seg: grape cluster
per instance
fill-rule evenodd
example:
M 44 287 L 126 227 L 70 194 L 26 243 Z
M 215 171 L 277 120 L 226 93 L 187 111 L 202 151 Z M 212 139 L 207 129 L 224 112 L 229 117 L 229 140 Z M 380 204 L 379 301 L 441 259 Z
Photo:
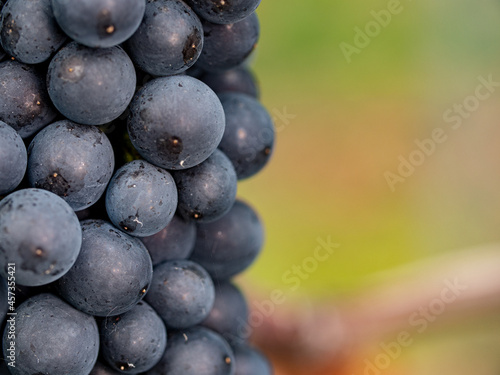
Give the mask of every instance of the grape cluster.
M 274 146 L 274 125 L 268 111 L 260 104 L 257 84 L 246 63 L 259 38 L 259 22 L 255 12 L 261 0 L 0 0 L 0 319 L 3 323 L 3 361 L 0 373 L 67 375 L 155 374 L 168 375 L 268 375 L 273 372 L 267 359 L 248 343 L 248 305 L 240 289 L 230 280 L 253 264 L 262 249 L 264 238 L 263 224 L 253 207 L 237 198 L 237 182 L 255 175 L 269 162 Z

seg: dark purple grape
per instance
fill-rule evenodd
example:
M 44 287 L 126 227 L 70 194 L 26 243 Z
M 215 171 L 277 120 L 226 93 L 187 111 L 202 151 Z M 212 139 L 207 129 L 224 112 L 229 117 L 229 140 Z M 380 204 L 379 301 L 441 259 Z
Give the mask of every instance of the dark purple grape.
M 267 110 L 255 99 L 247 95 L 238 93 L 224 93 L 219 96 L 225 112 L 226 118 L 226 126 L 224 134 L 219 147 L 227 156 L 233 164 L 239 180 L 253 176 L 262 170 L 271 158 L 274 145 L 274 138 L 275 134 L 273 122 Z
M 63 45 L 67 37 L 59 27 L 55 19 L 52 11 L 51 0 L 33 0 L 29 1 L 21 0 L 9 0 L 3 8 L 1 12 L 0 33 L 0 38 L 2 46 L 6 52 L 21 62 L 28 64 L 37 64 L 45 61 Z
M 187 328 L 200 323 L 207 317 L 213 307 L 215 291 L 213 282 L 207 272 L 201 266 L 191 261 L 181 260 L 161 263 L 154 268 L 153 278 L 149 292 L 146 297 L 146 301 L 153 307 L 162 318 L 169 328 L 182 329 Z
M 259 38 L 260 28 L 257 15 L 254 12 L 252 15 L 238 22 L 228 25 L 221 25 L 208 22 L 203 22 L 204 36 L 204 47 L 198 61 L 199 66 L 203 69 L 210 72 L 216 72 L 231 69 L 243 63 L 254 49 Z
M 134 94 L 136 86 L 136 76 L 132 61 L 121 47 L 117 46 L 103 49 L 94 49 L 72 42 L 58 52 L 50 63 L 47 78 L 47 84 L 49 95 L 57 109 L 67 118 L 80 124 L 93 125 L 101 125 L 109 122 L 119 117 L 126 109 Z
M 97 360 L 99 349 L 99 332 L 94 318 L 77 310 L 57 297 L 51 294 L 40 294 L 25 301 L 16 311 L 17 315 L 15 319 L 15 339 L 9 335 L 9 324 L 5 329 L 3 337 L 3 349 L 4 357 L 8 358 L 11 340 L 15 342 L 15 367 L 8 367 L 12 375 L 40 374 L 63 375 L 85 375 L 89 374 Z
M 234 375 L 235 361 L 233 352 L 229 345 L 221 336 L 206 328 L 202 327 L 193 327 L 189 329 L 170 332 L 168 339 L 167 348 L 162 359 L 159 364 L 149 371 L 147 375 Z
M 12 193 L 0 201 L 0 274 L 6 278 L 8 274 L 8 264 L 15 264 L 16 283 L 28 286 L 37 286 L 51 283 L 65 274 L 74 264 L 79 254 L 82 241 L 80 224 L 76 215 L 69 205 L 60 197 L 48 191 L 37 189 L 24 189 Z
M 220 72 L 210 72 L 200 75 L 200 79 L 210 87 L 215 93 L 219 94 L 229 92 L 241 93 L 249 95 L 257 99 L 259 98 L 259 88 L 255 77 L 247 67 L 243 66 L 238 67 Z
M 208 222 L 213 221 L 221 217 L 229 211 L 235 201 L 237 188 L 237 177 L 233 165 L 226 155 L 221 150 L 215 150 L 213 154 L 206 160 L 195 167 L 179 171 L 173 171 L 172 175 L 176 183 L 179 193 L 179 197 L 178 212 L 186 219 L 190 219 L 200 222 Z
M 31 186 L 51 191 L 64 199 L 75 211 L 82 210 L 94 204 L 103 194 L 112 175 L 114 167 L 114 156 L 111 144 L 105 134 L 96 127 L 81 125 L 64 120 L 51 124 L 38 133 L 32 141 L 29 147 L 28 178 Z
M 245 341 L 248 337 L 244 336 L 249 314 L 249 309 L 245 298 L 242 292 L 230 282 L 222 282 L 215 285 L 215 300 L 214 305 L 209 315 L 200 325 L 209 328 L 223 336 L 229 343 Z
M 137 29 L 143 17 L 145 9 L 145 0 L 80 0 L 76 1 L 62 0 L 52 0 L 52 4 L 55 17 L 63 30 L 74 40 L 86 46 L 105 48 L 117 45 L 128 39 Z
M 26 138 L 32 135 L 55 119 L 57 113 L 53 107 L 46 89 L 45 78 L 34 66 L 32 66 L 9 60 L 0 63 L 0 99 L 0 120 L 14 128 L 22 138 Z
M 109 185 L 106 195 L 106 207 L 110 220 L 119 228 L 131 235 L 141 237 L 154 235 L 166 227 L 174 216 L 178 200 L 176 185 L 170 173 L 149 163 L 142 160 L 135 160 L 121 167 L 114 175 Z
M 80 255 L 71 270 L 59 280 L 56 285 L 59 292 L 64 299 L 80 310 L 89 314 L 97 316 L 112 316 L 122 314 L 133 308 L 144 296 L 149 289 L 152 277 L 152 266 L 151 259 L 145 247 L 139 240 L 120 231 L 107 222 L 100 220 L 87 220 L 81 223 L 83 239 Z
M 135 64 L 147 73 L 159 76 L 173 75 L 183 72 L 193 65 L 199 57 L 203 47 L 203 31 L 201 23 L 197 16 L 184 2 L 176 0 L 147 1 L 145 15 L 136 33 L 126 42 L 126 48 Z
M 101 352 L 104 358 L 111 367 L 120 372 L 130 374 L 136 374 L 141 373 L 150 369 L 159 362 L 166 348 L 167 342 L 167 334 L 165 325 L 158 314 L 146 303 L 142 301 L 129 311 L 119 316 L 108 317 L 100 322 L 101 347 Z
M 263 225 L 254 210 L 247 204 L 237 200 L 229 212 L 221 218 L 213 222 L 207 223 L 200 223 L 197 228 L 197 239 L 191 259 L 205 268 L 214 279 L 225 280 L 237 275 L 251 265 L 262 249 L 264 238 Z
M 224 111 L 216 94 L 204 83 L 194 78 L 187 76 L 174 76 L 155 79 L 147 83 L 136 95 L 131 103 L 128 124 L 128 130 L 131 142 L 143 158 L 160 167 L 172 170 L 186 169 L 199 164 L 208 158 L 218 146 L 224 132 L 225 124 Z

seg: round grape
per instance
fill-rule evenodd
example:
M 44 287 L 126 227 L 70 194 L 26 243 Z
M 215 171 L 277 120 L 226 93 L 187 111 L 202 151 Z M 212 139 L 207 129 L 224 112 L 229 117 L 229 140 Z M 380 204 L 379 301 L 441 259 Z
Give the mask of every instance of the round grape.
M 126 109 L 134 94 L 136 86 L 136 74 L 131 60 L 121 47 L 117 46 L 103 49 L 94 49 L 72 42 L 58 52 L 50 63 L 47 76 L 47 85 L 49 95 L 57 109 L 67 118 L 78 123 L 88 125 L 101 125 L 109 122 L 119 117 Z
M 69 205 L 61 198 L 50 192 L 38 189 L 24 189 L 12 193 L 0 201 L 0 275 L 7 277 L 8 263 L 14 263 L 16 267 L 16 282 L 21 285 L 34 286 L 48 284 L 62 277 L 74 264 L 79 254 L 82 241 L 80 224 L 76 215 Z
M 54 295 L 43 293 L 35 296 L 27 300 L 17 308 L 15 323 L 15 367 L 9 366 L 9 370 L 12 375 L 40 374 L 63 375 L 85 375 L 89 374 L 97 360 L 99 349 L 99 332 L 94 318 L 75 309 Z M 3 342 L 4 358 L 9 355 L 9 348 L 13 338 L 9 336 L 9 325 L 7 325 L 3 336 Z
M 1 12 L 0 33 L 0 39 L 2 46 L 6 52 L 21 62 L 29 64 L 37 64 L 48 60 L 63 44 L 66 41 L 67 37 L 59 27 L 55 19 L 52 11 L 51 0 L 38 0 L 34 1 L 16 0 L 9 0 L 3 8 Z
M 237 199 L 230 211 L 221 218 L 213 222 L 198 224 L 196 245 L 190 258 L 205 268 L 214 279 L 223 280 L 231 278 L 244 270 L 252 264 L 262 249 L 264 238 L 263 225 L 254 210 L 249 205 Z
M 132 144 L 143 157 L 151 163 L 166 169 L 175 170 L 189 168 L 199 164 L 208 158 L 218 146 L 224 132 L 225 124 L 224 110 L 216 94 L 204 83 L 194 78 L 187 76 L 175 76 L 155 79 L 147 83 L 136 95 L 131 103 L 128 121 L 128 130 Z
M 233 352 L 229 345 L 221 336 L 206 328 L 202 327 L 194 327 L 189 329 L 171 332 L 168 337 L 167 348 L 159 364 L 147 373 L 150 375 L 234 375 L 235 361 Z
M 78 309 L 89 314 L 97 316 L 112 316 L 124 313 L 133 308 L 144 296 L 147 292 L 152 278 L 152 266 L 151 259 L 144 245 L 138 240 L 114 228 L 111 224 L 101 220 L 87 220 L 81 223 L 83 240 L 80 255 L 71 270 L 59 280 L 56 285 L 58 291 L 62 297 Z
M 207 272 L 200 266 L 193 262 L 185 260 L 165 262 L 155 266 L 150 290 L 146 297 L 146 301 L 155 309 L 162 318 L 168 327 L 178 329 L 187 328 L 202 322 L 208 315 L 213 307 L 215 291 L 213 282 Z
M 184 2 L 176 0 L 158 0 L 153 2 L 147 1 L 145 15 L 138 30 L 126 43 L 126 48 L 135 64 L 147 73 L 159 76 L 164 76 L 177 74 L 186 70 L 194 64 L 200 56 L 203 46 L 203 29 L 200 21 L 195 13 Z
M 206 160 L 195 167 L 179 171 L 173 171 L 172 174 L 178 188 L 179 196 L 178 212 L 186 219 L 192 219 L 198 222 L 208 222 L 213 221 L 221 217 L 229 211 L 235 201 L 237 189 L 237 175 L 231 162 L 224 153 L 219 150 L 215 150 L 213 154 Z
M 111 221 L 118 227 L 131 235 L 141 237 L 154 235 L 166 227 L 173 217 L 177 206 L 178 196 L 175 183 L 170 173 L 149 163 L 142 160 L 136 160 L 125 165 L 116 172 L 109 185 L 106 195 L 106 209 Z
M 114 156 L 111 144 L 105 134 L 97 128 L 73 123 L 67 120 L 63 120 L 51 124 L 38 133 L 32 141 L 29 147 L 28 177 L 31 186 L 48 190 L 62 197 L 75 211 L 82 210 L 94 204 L 102 196 L 112 175 L 114 167 Z
M 52 0 L 54 15 L 64 32 L 74 40 L 86 46 L 105 48 L 117 45 L 125 41 L 136 31 L 144 15 L 146 0 L 80 0 L 76 1 L 62 0 Z
M 53 121 L 57 115 L 56 111 L 53 107 L 46 89 L 45 78 L 35 66 L 23 64 L 16 61 L 9 61 L 0 62 L 0 98 L 0 120 L 14 128 L 22 138 L 26 138 L 34 134 L 42 128 Z

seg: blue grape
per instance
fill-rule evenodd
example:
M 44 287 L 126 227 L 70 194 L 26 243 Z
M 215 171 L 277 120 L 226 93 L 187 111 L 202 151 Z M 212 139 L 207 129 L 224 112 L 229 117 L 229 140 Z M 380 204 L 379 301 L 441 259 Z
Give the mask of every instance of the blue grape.
M 193 250 L 196 238 L 196 224 L 192 221 L 185 220 L 178 215 L 174 215 L 169 224 L 162 230 L 155 235 L 141 238 L 151 256 L 154 266 L 166 261 L 188 259 Z
M 242 20 L 252 14 L 260 4 L 261 0 L 230 0 L 232 1 L 224 0 L 186 0 L 186 4 L 187 2 L 199 16 L 208 21 L 218 24 L 231 24 Z
M 7 194 L 13 191 L 21 182 L 26 171 L 27 163 L 27 151 L 24 143 L 21 137 L 14 129 L 0 120 L 0 195 Z
M 179 198 L 178 211 L 185 219 L 193 219 L 199 222 L 208 222 L 216 220 L 228 212 L 235 200 L 237 188 L 237 175 L 231 162 L 220 150 L 215 150 L 213 154 L 206 160 L 195 167 L 184 170 L 171 172 L 176 183 L 179 193 Z
M 254 210 L 249 205 L 237 199 L 230 211 L 223 217 L 211 223 L 200 223 L 197 228 L 197 239 L 191 259 L 205 268 L 214 279 L 225 280 L 237 275 L 251 265 L 262 249 L 264 238 L 263 225 Z
M 202 327 L 194 327 L 184 330 L 171 332 L 168 337 L 167 348 L 159 364 L 149 371 L 147 375 L 234 375 L 235 365 L 235 361 L 233 352 L 230 346 L 221 336 L 206 328 Z
M 83 240 L 80 255 L 71 270 L 59 280 L 56 285 L 58 291 L 62 297 L 78 309 L 89 314 L 97 316 L 112 316 L 124 313 L 133 308 L 144 296 L 148 290 L 152 277 L 152 265 L 150 257 L 144 245 L 138 240 L 114 228 L 110 223 L 100 220 L 87 220 L 81 223 Z
M 48 190 L 62 197 L 75 211 L 82 210 L 94 204 L 102 196 L 112 175 L 114 167 L 114 156 L 111 144 L 105 134 L 97 128 L 73 123 L 67 120 L 63 120 L 51 124 L 38 133 L 32 141 L 29 147 L 28 177 L 31 186 Z
M 253 176 L 263 169 L 271 157 L 274 145 L 274 128 L 272 119 L 266 109 L 255 99 L 247 95 L 238 93 L 224 93 L 219 96 L 225 112 L 226 120 L 226 126 L 224 134 L 219 147 L 228 157 L 232 163 L 240 180 Z
M 59 49 L 65 41 L 67 37 L 59 27 L 56 22 L 52 11 L 51 0 L 37 0 L 33 1 L 17 0 L 9 0 L 5 7 L 1 10 L 0 35 L 1 44 L 4 50 L 21 62 L 29 64 L 35 64 L 43 62 L 49 59 L 51 55 Z
M 12 193 L 0 201 L 0 274 L 7 278 L 7 266 L 10 262 L 16 265 L 16 282 L 21 285 L 36 286 L 50 283 L 60 278 L 73 266 L 79 254 L 82 241 L 81 229 L 77 216 L 71 208 L 63 199 L 48 191 L 37 189 L 24 189 Z
M 158 166 L 171 170 L 186 169 L 199 164 L 208 158 L 218 146 L 224 132 L 225 124 L 224 111 L 216 94 L 204 83 L 194 78 L 187 76 L 174 76 L 155 79 L 147 83 L 136 95 L 131 103 L 128 124 L 128 130 L 131 142 L 143 158 Z
M 170 173 L 142 160 L 135 160 L 121 167 L 114 175 L 109 185 L 106 195 L 106 209 L 110 219 L 115 225 L 131 235 L 142 237 L 154 235 L 166 227 L 173 217 L 177 206 L 178 197 L 175 183 Z
M 51 294 L 40 294 L 29 299 L 18 307 L 15 326 L 15 367 L 8 367 L 12 375 L 40 374 L 61 375 L 85 375 L 89 374 L 97 360 L 99 349 L 99 335 L 97 325 L 94 318 L 75 309 L 57 297 Z M 4 357 L 8 356 L 8 349 L 11 340 L 7 326 L 3 336 L 3 345 Z
M 218 94 L 228 92 L 237 92 L 249 95 L 257 99 L 259 98 L 259 88 L 256 79 L 249 69 L 243 66 L 238 66 L 238 67 L 220 72 L 207 72 L 199 77 L 199 78 Z
M 259 38 L 260 28 L 257 14 L 253 13 L 249 17 L 230 25 L 224 25 L 214 24 L 207 21 L 203 22 L 204 36 L 204 47 L 198 61 L 199 66 L 203 69 L 210 72 L 215 72 L 230 69 L 242 64 L 254 49 Z
M 147 73 L 159 76 L 171 75 L 181 73 L 193 65 L 199 57 L 203 47 L 203 29 L 200 21 L 194 12 L 184 2 L 176 0 L 147 1 L 145 15 L 136 33 L 126 42 L 126 48 L 135 64 Z
M 234 375 L 272 375 L 273 373 L 272 366 L 266 357 L 259 351 L 255 348 L 243 343 L 239 343 L 232 346 L 234 352 L 236 368 Z
M 133 96 L 136 86 L 136 76 L 132 61 L 120 46 L 101 49 L 94 49 L 72 42 L 58 52 L 50 63 L 47 76 L 47 82 L 48 92 L 55 106 L 65 117 L 80 124 L 93 125 L 101 125 L 109 122 L 117 118 L 125 111 Z
M 187 328 L 202 322 L 208 315 L 213 307 L 215 291 L 213 282 L 207 272 L 200 266 L 193 262 L 185 260 L 165 262 L 155 266 L 150 290 L 146 297 L 146 301 L 153 307 L 162 318 L 168 327 L 178 329 Z
M 167 335 L 166 328 L 163 322 L 156 312 L 146 302 L 139 302 L 133 309 L 121 315 L 117 316 L 109 317 L 101 321 L 100 325 L 101 345 L 101 352 L 104 358 L 115 370 L 130 374 L 137 374 L 146 371 L 150 369 L 159 362 L 166 348 L 167 342 Z
M 57 113 L 53 107 L 46 89 L 45 79 L 35 67 L 14 61 L 5 61 L 0 64 L 0 99 L 0 120 L 11 126 L 19 133 L 22 138 L 26 138 L 34 134 L 43 127 L 52 122 L 57 115 Z
M 211 329 L 224 337 L 229 343 L 245 341 L 248 338 L 246 330 L 249 313 L 248 305 L 244 296 L 239 289 L 229 282 L 220 282 L 215 287 L 215 300 L 214 305 L 209 315 L 200 325 Z
M 52 0 L 54 15 L 62 29 L 74 40 L 84 45 L 91 47 L 98 47 L 102 48 L 115 46 L 127 40 L 137 29 L 143 17 L 145 9 L 145 0 L 80 0 L 76 1 L 60 0 Z

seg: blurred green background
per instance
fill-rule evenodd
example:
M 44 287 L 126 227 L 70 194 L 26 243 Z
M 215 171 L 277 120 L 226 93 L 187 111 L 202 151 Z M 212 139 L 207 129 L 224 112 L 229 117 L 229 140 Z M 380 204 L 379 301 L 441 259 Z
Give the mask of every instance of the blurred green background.
M 375 18 L 371 12 L 387 9 L 389 1 L 335 1 L 263 0 L 258 12 L 261 22 L 261 38 L 253 66 L 260 82 L 263 103 L 274 117 L 278 129 L 276 148 L 271 162 L 261 174 L 240 184 L 239 195 L 254 205 L 266 225 L 267 237 L 264 253 L 241 281 L 260 294 L 276 288 L 286 291 L 292 300 L 339 298 L 363 288 L 369 275 L 437 254 L 500 240 L 500 86 L 463 119 L 462 126 L 455 130 L 443 117 L 447 110 L 474 94 L 482 76 L 500 83 L 500 1 L 440 0 L 400 1 L 400 9 L 360 53 L 353 54 L 349 64 L 339 46 L 343 42 L 354 45 L 355 27 L 363 29 Z M 414 141 L 429 138 L 435 128 L 442 128 L 447 138 L 412 174 L 391 191 L 384 175 L 388 171 L 397 174 L 400 155 L 406 159 L 417 147 Z M 299 289 L 292 292 L 282 276 L 315 252 L 318 236 L 341 245 L 332 256 L 301 282 Z M 432 351 L 431 344 L 413 348 L 413 354 Z M 423 365 L 421 374 L 431 372 Z

